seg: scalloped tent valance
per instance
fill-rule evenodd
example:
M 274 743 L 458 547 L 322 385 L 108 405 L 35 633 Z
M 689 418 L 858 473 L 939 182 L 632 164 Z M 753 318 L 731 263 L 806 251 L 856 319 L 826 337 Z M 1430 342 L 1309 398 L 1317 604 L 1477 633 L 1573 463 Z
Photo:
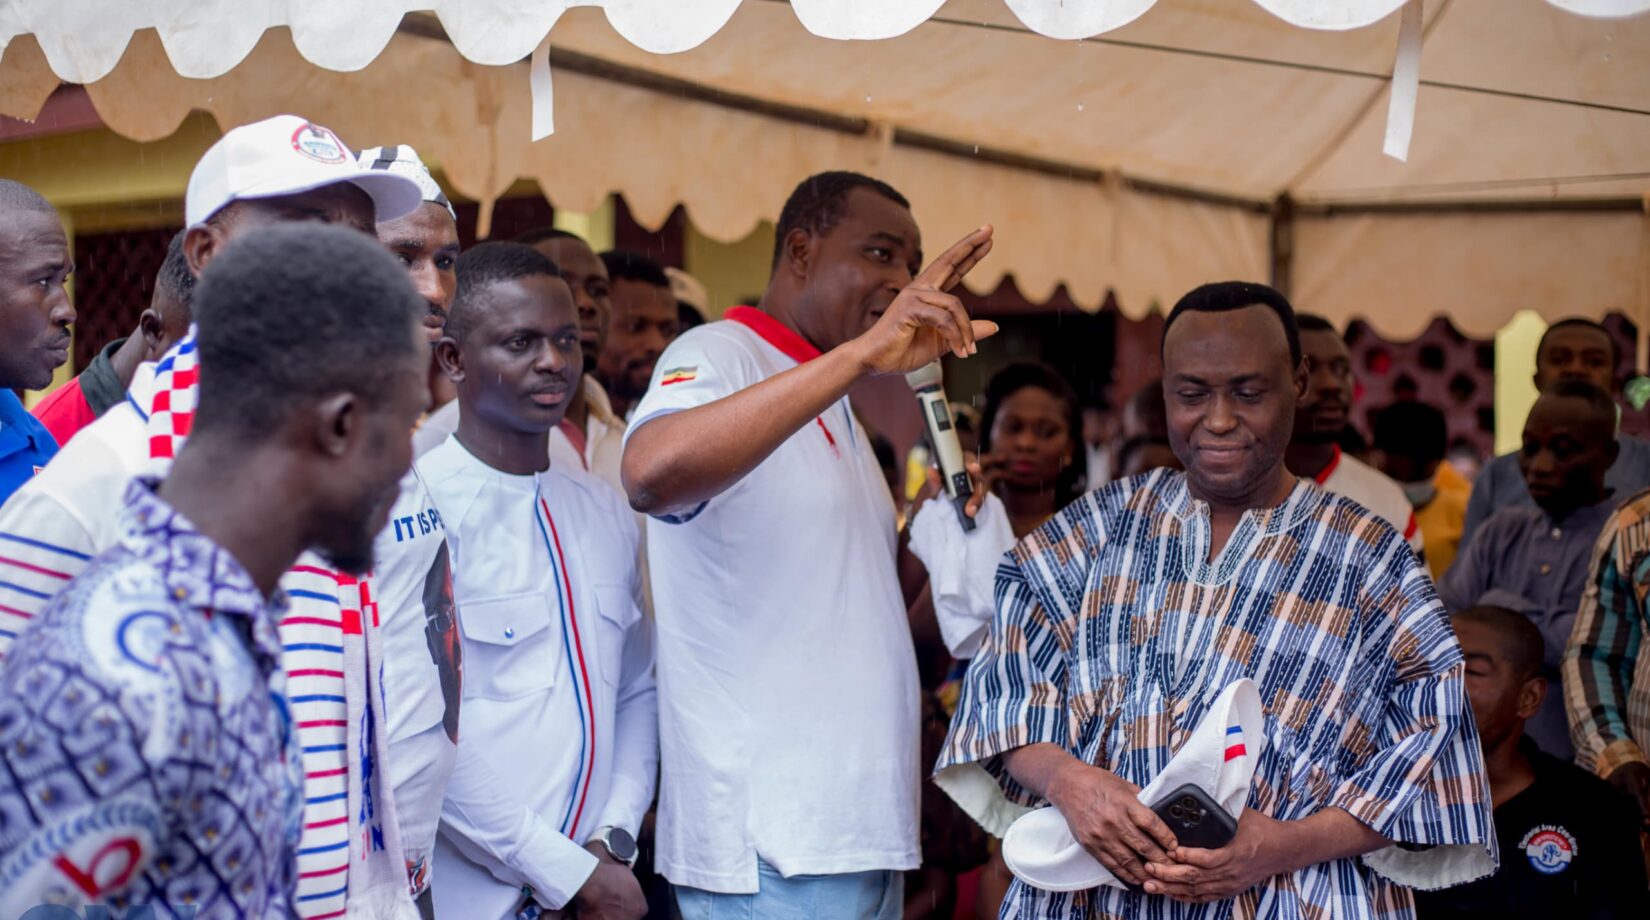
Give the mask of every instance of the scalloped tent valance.
M 679 202 L 707 235 L 734 240 L 775 214 L 791 184 L 816 168 L 847 167 L 878 173 L 908 192 L 931 243 L 989 219 L 999 226 L 999 249 L 971 281 L 987 289 L 1008 273 L 1035 299 L 1064 283 L 1077 301 L 1096 306 L 1110 287 L 1135 315 L 1213 277 L 1278 278 L 1302 307 L 1340 319 L 1362 316 L 1390 335 L 1413 334 L 1440 312 L 1477 335 L 1496 329 L 1518 308 L 1556 315 L 1625 311 L 1650 327 L 1650 66 L 1650 0 L 792 0 L 8 0 L 0 5 L 0 113 L 32 118 L 60 80 L 84 84 L 105 123 L 134 140 L 163 138 L 197 108 L 227 127 L 291 109 L 331 126 L 354 145 L 409 142 L 439 162 L 458 193 L 489 203 L 518 179 L 533 178 L 556 204 L 581 210 L 618 191 L 643 222 L 661 222 Z M 534 142 L 549 126 L 550 72 L 555 72 L 554 135 Z

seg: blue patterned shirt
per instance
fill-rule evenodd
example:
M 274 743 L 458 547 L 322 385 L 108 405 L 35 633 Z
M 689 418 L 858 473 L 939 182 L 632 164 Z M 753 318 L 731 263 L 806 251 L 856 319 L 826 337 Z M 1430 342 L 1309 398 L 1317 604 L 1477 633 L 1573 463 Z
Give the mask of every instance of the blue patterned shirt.
M 275 623 L 285 598 L 266 602 L 243 567 L 156 496 L 151 483 L 139 480 L 128 488 L 122 541 L 100 556 L 50 603 L 0 666 L 0 884 L 0 917 L 18 916 L 36 904 L 151 906 L 157 917 L 262 918 L 287 917 L 296 880 L 294 854 L 302 814 L 300 758 L 294 755 Z
M 970 668 L 936 779 L 966 808 L 999 833 L 1022 807 L 1044 804 L 1005 772 L 1004 752 L 1045 741 L 1142 787 L 1162 771 L 1228 684 L 1246 676 L 1259 684 L 1267 735 L 1247 806 L 1281 820 L 1301 819 L 1330 807 L 1341 808 L 1390 840 L 1431 849 L 1387 848 L 1360 858 L 1326 862 L 1268 880 L 1232 900 L 1195 905 L 1113 887 L 1070 893 L 1041 892 L 1015 880 L 1004 903 L 1003 918 L 1393 918 L 1413 916 L 1412 887 L 1437 888 L 1487 876 L 1496 866 L 1490 798 L 1465 690 L 1463 657 L 1425 568 L 1395 530 L 1359 505 L 1302 480 L 1280 506 L 1247 512 L 1213 562 L 1208 506 L 1190 496 L 1183 473 L 1161 470 L 1110 485 L 1079 500 L 1020 543 L 1005 559 L 996 578 L 997 613 L 988 638 Z

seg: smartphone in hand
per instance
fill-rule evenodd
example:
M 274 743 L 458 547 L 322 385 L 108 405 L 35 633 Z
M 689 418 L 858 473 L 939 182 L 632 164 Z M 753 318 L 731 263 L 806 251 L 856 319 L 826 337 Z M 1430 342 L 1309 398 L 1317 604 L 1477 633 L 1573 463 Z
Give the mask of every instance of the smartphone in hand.
M 1217 849 L 1230 843 L 1237 833 L 1237 822 L 1201 788 L 1193 784 L 1186 784 L 1176 789 L 1151 806 L 1152 811 L 1170 828 L 1180 846 L 1206 849 Z

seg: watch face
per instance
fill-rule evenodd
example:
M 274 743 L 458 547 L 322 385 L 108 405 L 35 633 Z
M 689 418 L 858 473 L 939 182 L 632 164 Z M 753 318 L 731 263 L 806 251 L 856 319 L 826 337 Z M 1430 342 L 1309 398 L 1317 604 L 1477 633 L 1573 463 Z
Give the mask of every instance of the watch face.
M 627 863 L 633 863 L 637 857 L 638 853 L 637 843 L 631 835 L 623 829 L 614 827 L 607 830 L 604 843 L 615 858 Z

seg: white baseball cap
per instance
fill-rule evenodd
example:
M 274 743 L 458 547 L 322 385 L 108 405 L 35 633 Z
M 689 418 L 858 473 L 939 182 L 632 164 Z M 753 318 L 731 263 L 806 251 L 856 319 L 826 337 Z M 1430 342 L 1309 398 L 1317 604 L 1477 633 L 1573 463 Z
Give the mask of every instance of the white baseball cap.
M 347 181 L 364 190 L 374 201 L 376 221 L 392 220 L 410 213 L 422 203 L 423 194 L 415 181 L 391 172 L 370 170 L 359 165 L 354 155 L 332 131 L 295 115 L 281 115 L 232 129 L 221 138 L 200 158 L 189 179 L 185 202 L 186 224 L 192 226 L 203 222 L 235 200 L 277 197 L 296 194 Z

